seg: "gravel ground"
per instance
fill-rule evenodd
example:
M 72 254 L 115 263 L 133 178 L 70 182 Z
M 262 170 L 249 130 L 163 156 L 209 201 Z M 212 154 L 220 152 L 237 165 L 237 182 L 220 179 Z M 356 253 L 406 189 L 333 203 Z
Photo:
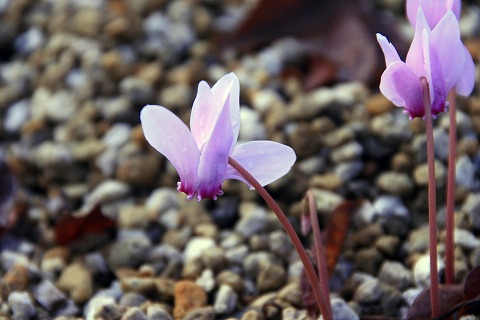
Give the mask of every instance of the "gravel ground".
M 205 79 L 211 84 L 231 70 L 239 76 L 241 87 L 241 140 L 271 139 L 293 146 L 299 159 L 290 173 L 268 187 L 298 229 L 303 194 L 313 188 L 322 222 L 346 198 L 365 198 L 362 207 L 356 212 L 331 284 L 335 319 L 358 319 L 362 315 L 385 315 L 401 318 L 420 291 L 429 284 L 428 258 L 426 141 L 422 119 L 411 121 L 373 88 L 358 82 L 345 82 L 306 91 L 297 77 L 285 77 L 279 72 L 294 54 L 291 40 L 278 40 L 258 51 L 243 53 L 232 51 L 218 57 L 210 40 L 214 30 L 232 30 L 255 1 L 183 0 L 68 1 L 38 0 L 0 0 L 0 155 L 16 178 L 15 210 L 18 221 L 0 237 L 0 319 L 307 319 L 298 281 L 302 266 L 279 222 L 256 194 L 237 181 L 227 181 L 224 186 L 225 194 L 216 201 L 188 201 L 175 188 L 178 177 L 173 167 L 146 143 L 139 122 L 139 111 L 144 104 L 160 104 L 170 108 L 187 121 L 198 81 Z M 476 89 L 470 98 L 458 98 L 458 129 L 456 211 L 456 278 L 459 284 L 473 267 L 480 265 L 480 97 Z M 61 246 L 55 238 L 55 226 L 64 215 L 86 215 L 100 200 L 102 213 L 115 220 L 115 232 L 87 235 Z M 444 254 L 443 229 L 448 133 L 448 114 L 441 114 L 435 122 L 435 147 L 438 196 L 440 271 Z M 480 60 L 479 5 L 465 2 L 461 30 L 476 63 Z M 378 0 L 377 6 L 392 13 L 406 39 L 412 35 L 401 13 L 402 1 Z

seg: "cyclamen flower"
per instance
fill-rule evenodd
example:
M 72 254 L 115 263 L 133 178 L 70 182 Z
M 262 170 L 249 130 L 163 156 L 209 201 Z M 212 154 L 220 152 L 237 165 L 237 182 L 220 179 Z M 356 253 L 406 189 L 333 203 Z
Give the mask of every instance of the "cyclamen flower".
M 417 11 L 415 34 L 405 62 L 401 60 L 394 46 L 381 34 L 377 34 L 377 39 L 383 51 L 387 67 L 381 77 L 380 90 L 384 95 L 396 105 L 405 108 L 404 112 L 412 119 L 416 117 L 424 117 L 423 92 L 420 80 L 421 77 L 425 77 L 429 84 L 432 109 L 432 115 L 434 116 L 441 112 L 445 111 L 447 94 L 459 81 L 460 77 L 464 72 L 465 60 L 465 50 L 460 38 L 459 25 L 454 13 L 450 10 L 443 16 L 435 27 L 431 31 L 422 8 Z M 467 73 L 475 71 L 468 69 Z M 466 89 L 461 87 L 459 91 Z
M 239 173 L 228 164 L 228 157 L 230 156 L 249 171 L 263 186 L 285 175 L 290 169 L 297 158 L 292 148 L 276 142 L 268 141 L 255 141 L 236 145 L 240 127 L 239 84 L 238 79 L 235 74 L 231 73 L 222 77 L 211 89 L 205 81 L 199 83 L 197 95 L 194 101 L 190 121 L 190 130 L 176 115 L 164 107 L 155 105 L 148 105 L 143 108 L 140 115 L 143 131 L 148 142 L 168 159 L 176 169 L 179 175 L 178 191 L 184 192 L 189 200 L 195 197 L 199 200 L 206 198 L 215 199 L 224 193 L 221 189 L 223 182 L 227 179 L 235 179 L 248 183 Z
M 415 27 L 416 23 L 418 8 L 422 8 L 426 19 L 431 29 L 434 28 L 447 12 L 451 10 L 459 21 L 461 9 L 461 0 L 406 0 L 406 13 L 411 25 Z
M 452 10 L 458 22 L 460 18 L 461 8 L 461 0 L 407 0 L 406 5 L 406 10 L 407 16 L 412 26 L 416 27 L 416 18 L 419 7 L 423 10 L 430 29 L 433 29 L 445 15 L 448 11 Z M 473 90 L 475 83 L 475 66 L 471 55 L 465 46 L 462 47 L 464 48 L 465 60 L 464 67 L 461 75 L 455 87 L 457 93 L 466 96 L 470 95 Z

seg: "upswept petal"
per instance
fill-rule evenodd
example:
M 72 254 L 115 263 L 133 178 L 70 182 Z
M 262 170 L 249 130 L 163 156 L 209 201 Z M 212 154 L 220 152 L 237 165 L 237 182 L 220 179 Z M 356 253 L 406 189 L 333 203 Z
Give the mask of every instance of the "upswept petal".
M 424 38 L 423 34 L 425 30 L 429 34 L 431 31 L 426 21 L 425 16 L 422 9 L 418 7 L 417 14 L 417 23 L 415 27 L 415 34 L 405 60 L 406 63 L 418 77 L 425 76 L 424 55 Z
M 380 85 L 380 90 L 384 96 L 390 100 L 396 105 L 400 107 L 404 107 L 410 116 L 411 119 L 424 116 L 424 110 L 422 96 L 423 98 L 423 93 L 419 77 L 413 72 L 411 68 L 401 61 L 392 63 L 382 74 Z
M 202 150 L 206 142 L 210 137 L 221 110 L 222 105 L 215 101 L 210 87 L 205 81 L 201 81 L 198 86 L 197 94 L 193 104 L 190 120 L 190 126 L 193 137 L 197 144 L 199 150 Z
M 231 157 L 244 167 L 262 186 L 264 186 L 278 179 L 287 173 L 291 168 L 296 160 L 296 156 L 294 150 L 288 146 L 272 141 L 254 141 L 241 144 L 236 146 Z M 227 169 L 226 179 L 236 179 L 245 182 L 253 190 L 252 186 L 234 169 L 229 165 Z
M 418 8 L 421 7 L 425 13 L 427 22 L 432 30 L 442 18 L 448 10 L 452 10 L 457 20 L 459 20 L 461 11 L 461 0 L 407 0 L 406 5 L 406 10 L 407 16 L 412 26 L 416 26 L 417 12 Z
M 389 42 L 387 38 L 381 34 L 377 33 L 377 40 L 384 54 L 385 58 L 386 65 L 387 67 L 394 62 L 398 61 L 402 61 L 401 60 L 396 49 L 393 45 L 393 44 Z
M 201 153 L 198 168 L 198 175 L 200 183 L 198 190 L 197 199 L 208 198 L 216 199 L 218 195 L 224 194 L 221 190 L 221 186 L 225 179 L 225 175 L 227 167 L 229 154 L 232 147 L 232 138 L 233 134 L 230 119 L 229 97 L 228 96 L 214 126 L 210 139 L 208 139 Z
M 225 99 L 229 99 L 230 116 L 231 126 L 233 131 L 232 142 L 232 148 L 231 153 L 233 150 L 233 148 L 237 141 L 239 133 L 240 125 L 240 99 L 239 95 L 240 89 L 239 81 L 236 75 L 232 72 L 224 76 L 218 80 L 212 88 L 212 93 L 215 99 L 220 102 L 220 107 L 223 107 Z
M 456 90 L 459 95 L 467 96 L 471 94 L 474 88 L 476 75 L 476 71 L 474 63 L 472 57 L 470 53 L 464 45 L 465 61 L 464 68 L 460 77 L 456 85 Z
M 168 159 L 176 169 L 180 177 L 183 191 L 189 195 L 194 193 L 197 188 L 198 183 L 197 170 L 199 162 L 200 153 L 190 131 L 187 127 L 176 115 L 166 108 L 156 105 L 146 105 L 141 111 L 140 116 L 141 122 L 145 137 L 149 144 Z
M 408 20 L 409 20 L 411 25 L 415 27 L 416 24 L 417 12 L 420 5 L 421 0 L 407 0 L 406 3 L 406 13 Z
M 452 11 L 448 11 L 431 32 L 429 42 L 432 49 L 438 56 L 438 64 L 432 65 L 431 69 L 440 69 L 442 73 L 445 89 L 447 92 L 454 87 L 463 71 L 463 67 L 458 68 L 465 65 L 465 56 L 464 45 L 462 44 L 458 22 Z

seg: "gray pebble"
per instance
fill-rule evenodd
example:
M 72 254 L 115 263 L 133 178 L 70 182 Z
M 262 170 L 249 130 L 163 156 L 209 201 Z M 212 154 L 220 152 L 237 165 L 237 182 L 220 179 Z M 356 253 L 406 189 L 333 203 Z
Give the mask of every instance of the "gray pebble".
M 280 257 L 288 258 L 293 249 L 294 249 L 289 237 L 287 235 L 283 230 L 279 230 L 273 232 L 269 234 L 268 238 L 269 250 L 273 253 Z
M 242 203 L 239 208 L 240 214 L 240 218 L 235 226 L 235 230 L 246 238 L 254 234 L 259 233 L 265 230 L 268 224 L 267 212 L 264 207 L 262 207 L 253 203 Z
M 28 99 L 23 99 L 16 102 L 9 107 L 5 115 L 3 122 L 3 126 L 6 131 L 10 133 L 15 133 L 19 131 L 24 123 L 29 119 L 30 115 L 30 103 Z
M 379 196 L 373 204 L 373 208 L 376 216 L 382 218 L 400 217 L 409 220 L 410 217 L 408 209 L 405 206 L 400 198 L 396 196 Z
M 137 307 L 130 307 L 132 308 L 128 308 L 127 310 L 122 316 L 120 320 L 148 320 L 147 316 Z
M 243 130 L 240 130 L 239 139 L 241 141 L 247 141 L 262 140 L 266 139 L 266 130 L 260 118 L 259 114 L 256 110 L 244 107 L 241 107 L 240 112 L 240 121 L 241 121 L 240 125 Z
M 228 285 L 222 284 L 217 292 L 214 303 L 214 309 L 216 314 L 231 314 L 235 310 L 237 303 L 238 296 L 232 288 Z
M 140 306 L 147 301 L 146 297 L 138 293 L 132 292 L 126 292 L 120 299 L 118 303 L 120 307 L 125 307 Z
M 362 283 L 356 290 L 354 294 L 353 300 L 361 304 L 369 304 L 379 302 L 382 297 L 382 292 L 379 280 L 373 279 L 374 280 L 369 280 Z
M 158 216 L 170 209 L 178 209 L 180 201 L 178 195 L 178 191 L 172 188 L 160 188 L 154 190 L 145 201 L 145 206 L 154 216 Z
M 480 241 L 479 239 L 475 237 L 475 235 L 468 230 L 459 228 L 455 228 L 454 235 L 454 243 L 459 246 L 465 249 L 470 250 L 480 247 Z
M 131 126 L 127 124 L 123 123 L 115 123 L 109 128 L 107 132 L 103 135 L 102 140 L 106 145 L 107 147 L 112 148 L 118 148 L 124 144 L 130 139 L 131 135 Z
M 145 236 L 132 236 L 132 237 L 115 242 L 109 250 L 108 254 L 107 259 L 108 264 L 113 271 L 120 267 L 135 267 L 139 265 L 147 259 L 151 246 L 149 239 Z
M 336 165 L 334 169 L 334 173 L 341 179 L 344 181 L 347 181 L 355 178 L 359 176 L 363 170 L 364 168 L 364 163 L 361 161 L 353 161 L 349 162 L 343 162 Z
M 37 50 L 43 46 L 45 42 L 45 36 L 42 31 L 42 30 L 36 27 L 32 27 L 23 33 L 18 36 L 15 40 L 15 48 L 17 52 L 23 55 L 27 55 Z
M 50 312 L 53 312 L 59 305 L 63 305 L 67 302 L 67 298 L 64 293 L 57 288 L 53 283 L 47 280 L 44 280 L 37 285 L 32 287 L 32 291 L 33 295 L 40 305 L 42 306 Z
M 378 278 L 382 281 L 391 285 L 399 289 L 400 290 L 404 290 L 414 284 L 412 272 L 408 269 L 404 267 L 401 263 L 394 261 L 385 261 L 382 265 L 379 273 Z
M 29 292 L 21 291 L 15 291 L 10 293 L 8 297 L 8 303 L 11 309 L 13 314 L 12 316 L 19 319 L 24 318 L 29 319 L 35 316 L 37 312 L 33 303 L 30 298 Z
M 156 305 L 152 305 L 147 308 L 146 316 L 147 316 L 149 320 L 173 320 L 172 316 L 163 308 L 160 306 Z
M 479 184 L 475 180 L 475 167 L 470 159 L 466 154 L 457 159 L 456 164 L 456 175 L 455 180 L 457 185 L 462 187 L 468 190 L 471 190 Z
M 336 148 L 336 149 L 333 150 L 330 156 L 333 162 L 336 163 L 355 160 L 359 158 L 360 158 L 363 153 L 363 149 L 362 145 L 355 141 L 353 141 Z
M 439 128 L 438 128 L 433 131 L 434 144 L 434 149 L 435 159 L 437 159 L 441 161 L 446 161 L 448 158 L 449 150 L 448 145 L 449 147 L 449 136 L 447 132 L 443 129 Z
M 352 320 L 359 320 L 360 318 L 355 312 L 343 299 L 336 297 L 332 297 L 331 299 L 332 311 L 333 319 Z M 320 319 L 323 320 L 323 316 L 321 316 Z
M 409 306 L 413 305 L 414 302 L 417 297 L 417 296 L 425 289 L 416 287 L 417 288 L 412 288 L 405 290 L 402 294 L 403 299 Z

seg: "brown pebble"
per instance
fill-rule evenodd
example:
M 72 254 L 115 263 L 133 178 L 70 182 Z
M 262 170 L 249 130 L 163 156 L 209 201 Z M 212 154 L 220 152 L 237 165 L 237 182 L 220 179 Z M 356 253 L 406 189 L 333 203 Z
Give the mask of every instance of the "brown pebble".
M 279 288 L 285 283 L 287 276 L 286 272 L 284 267 L 276 264 L 270 263 L 265 269 L 261 270 L 257 278 L 257 286 L 260 291 L 265 291 L 274 290 Z
M 22 291 L 27 289 L 29 282 L 29 278 L 28 271 L 27 267 L 21 264 L 16 264 L 4 275 L 0 282 L 0 296 L 5 299 L 11 292 L 16 291 Z
M 173 300 L 174 294 L 175 281 L 171 279 L 161 277 L 163 278 L 156 278 L 155 281 L 155 285 L 161 301 L 169 301 Z
M 80 304 L 86 302 L 92 296 L 93 292 L 93 281 L 91 273 L 83 264 L 77 263 L 73 263 L 65 268 L 62 273 L 56 285 L 61 289 L 69 292 L 70 298 L 76 303 Z
M 406 172 L 411 168 L 412 164 L 412 159 L 406 153 L 400 152 L 401 153 L 396 153 L 392 158 L 391 163 L 392 169 L 397 172 Z
M 382 114 L 386 112 L 390 112 L 392 111 L 394 107 L 392 103 L 382 94 L 378 93 L 369 97 L 365 102 L 365 105 L 367 110 L 370 115 L 374 116 Z
M 159 156 L 153 154 L 149 155 L 136 155 L 122 162 L 118 167 L 116 171 L 116 177 L 120 180 L 128 183 L 135 186 L 151 186 L 155 185 L 158 181 L 159 177 L 160 166 L 161 162 Z
M 259 312 L 255 310 L 250 310 L 243 314 L 241 320 L 264 320 L 264 319 L 263 315 Z
M 207 295 L 204 289 L 200 286 L 191 281 L 186 280 L 182 280 L 175 283 L 174 290 L 174 309 L 173 313 L 175 319 L 181 319 L 193 310 L 201 308 L 207 306 Z
M 224 270 L 219 273 L 216 278 L 216 282 L 219 286 L 223 284 L 229 285 L 232 289 L 238 293 L 240 293 L 243 291 L 244 287 L 243 281 L 241 277 L 237 274 L 233 272 L 226 270 Z
M 320 175 L 315 175 L 310 179 L 309 184 L 310 187 L 323 189 L 331 191 L 335 191 L 337 190 L 342 186 L 343 182 L 336 174 L 332 173 L 328 173 Z

